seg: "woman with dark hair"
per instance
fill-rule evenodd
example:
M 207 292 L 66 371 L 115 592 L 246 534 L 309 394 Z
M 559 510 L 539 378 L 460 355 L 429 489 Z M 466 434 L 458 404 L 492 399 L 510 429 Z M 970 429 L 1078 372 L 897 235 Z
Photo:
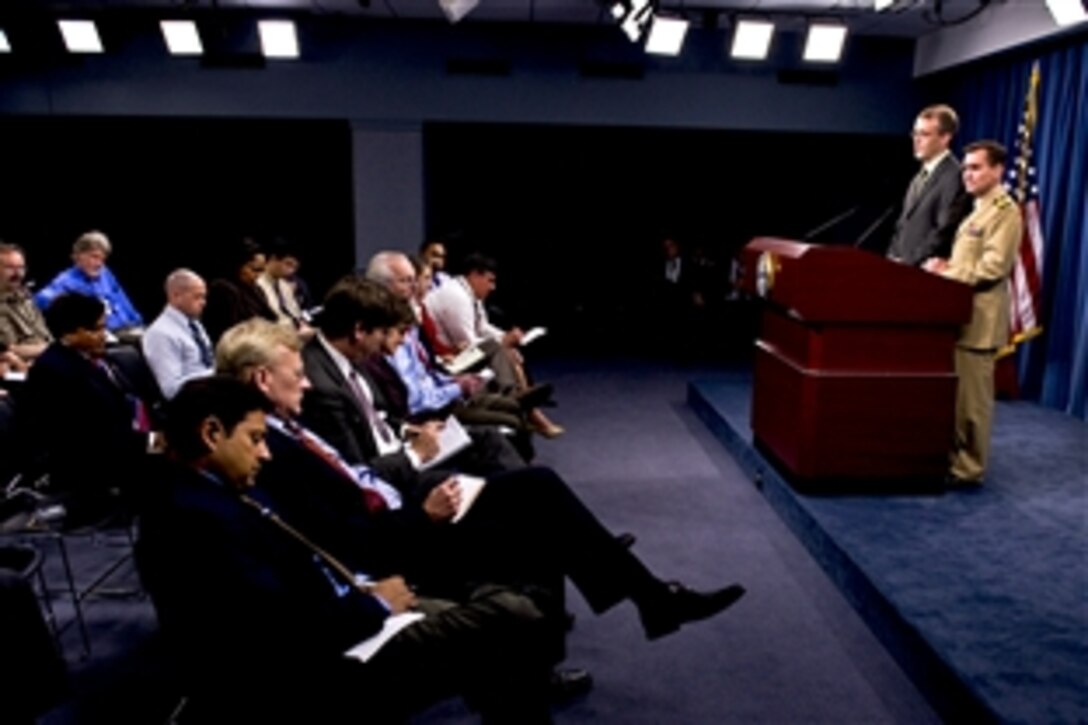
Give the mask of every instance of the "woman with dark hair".
M 211 282 L 208 288 L 207 303 L 202 316 L 202 321 L 206 331 L 213 343 L 228 329 L 238 323 L 256 317 L 263 318 L 275 322 L 277 317 L 257 285 L 257 280 L 264 271 L 266 259 L 261 247 L 251 238 L 246 237 L 227 251 L 227 275 Z

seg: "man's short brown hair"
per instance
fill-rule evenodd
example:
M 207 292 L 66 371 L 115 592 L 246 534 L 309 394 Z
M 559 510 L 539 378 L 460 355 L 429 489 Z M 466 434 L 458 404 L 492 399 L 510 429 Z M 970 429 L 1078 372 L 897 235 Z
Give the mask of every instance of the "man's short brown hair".
M 1005 166 L 1007 158 L 1007 149 L 997 141 L 986 139 L 968 144 L 964 150 L 965 155 L 975 151 L 985 151 L 989 165 L 993 166 L 998 165 Z
M 952 107 L 944 104 L 938 104 L 926 107 L 919 114 L 919 118 L 932 119 L 936 119 L 939 132 L 950 136 L 954 136 L 958 129 L 959 125 L 958 116 Z

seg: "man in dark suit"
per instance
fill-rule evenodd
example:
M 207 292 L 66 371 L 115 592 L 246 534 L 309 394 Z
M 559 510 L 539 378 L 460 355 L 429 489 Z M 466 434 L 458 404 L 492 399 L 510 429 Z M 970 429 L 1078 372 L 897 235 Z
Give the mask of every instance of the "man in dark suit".
M 98 298 L 69 292 L 56 298 L 44 314 L 55 338 L 30 369 L 20 407 L 26 414 L 30 445 L 44 453 L 52 488 L 70 497 L 66 501 L 69 524 L 94 519 L 112 509 L 113 491 L 132 477 L 131 468 L 142 464 L 152 440 L 150 408 L 124 373 L 106 358 L 105 306 Z
M 545 468 L 525 468 L 489 477 L 471 507 L 454 523 L 461 506 L 462 484 L 455 476 L 434 487 L 396 490 L 371 469 L 346 462 L 326 441 L 294 422 L 309 384 L 299 351 L 302 345 L 290 329 L 253 319 L 225 333 L 217 351 L 220 371 L 253 383 L 270 399 L 275 413 L 268 418 L 273 461 L 263 469 L 257 486 L 265 490 L 330 552 L 367 557 L 367 570 L 380 573 L 387 568 L 410 574 L 419 581 L 457 587 L 474 581 L 511 582 L 545 591 L 555 601 L 549 612 L 561 613 L 562 579 L 568 576 L 597 613 L 630 598 L 638 608 L 647 637 L 653 639 L 675 631 L 684 623 L 712 616 L 734 603 L 745 591 L 738 584 L 704 594 L 657 578 L 603 526 L 559 476 Z M 378 328 L 365 338 L 379 346 L 384 331 Z
M 477 587 L 463 603 L 418 598 L 399 575 L 376 575 L 347 558 L 340 560 L 311 542 L 314 534 L 289 517 L 252 484 L 270 454 L 265 442 L 267 399 L 252 387 L 231 378 L 214 377 L 188 382 L 171 404 L 167 430 L 169 462 L 164 462 L 143 516 L 136 550 L 139 572 L 153 600 L 165 637 L 178 656 L 188 696 L 209 707 L 210 722 L 272 719 L 289 722 L 396 722 L 438 699 L 463 693 L 489 722 L 550 723 L 547 700 L 548 663 L 543 645 L 546 630 L 541 613 L 529 597 L 495 586 Z M 400 630 L 365 664 L 343 654 L 380 630 L 395 616 L 414 611 L 426 616 Z M 239 687 L 242 680 L 259 686 Z
M 390 410 L 381 401 L 383 386 L 374 384 L 373 369 L 364 372 L 362 366 L 371 358 L 380 359 L 388 330 L 398 329 L 401 321 L 390 293 L 380 284 L 353 277 L 340 281 L 327 295 L 317 322 L 319 333 L 303 347 L 302 356 L 311 387 L 303 398 L 302 422 L 330 443 L 351 463 L 368 465 L 395 485 L 410 481 L 410 489 L 420 477 L 419 466 L 437 455 L 441 423 L 436 420 L 413 425 L 378 412 Z M 472 444 L 442 465 L 447 469 L 486 476 L 490 474 L 522 467 L 524 462 L 509 442 L 494 428 L 470 429 Z M 422 477 L 434 484 L 445 478 L 432 473 Z M 380 345 L 377 334 L 383 337 Z
M 930 257 L 946 258 L 950 252 L 953 238 L 960 223 L 970 210 L 970 198 L 964 190 L 959 163 L 950 152 L 950 145 L 958 126 L 958 119 L 954 110 L 946 104 L 926 107 L 916 119 L 912 133 L 914 154 L 922 166 L 909 185 L 887 256 L 904 264 L 919 265 Z

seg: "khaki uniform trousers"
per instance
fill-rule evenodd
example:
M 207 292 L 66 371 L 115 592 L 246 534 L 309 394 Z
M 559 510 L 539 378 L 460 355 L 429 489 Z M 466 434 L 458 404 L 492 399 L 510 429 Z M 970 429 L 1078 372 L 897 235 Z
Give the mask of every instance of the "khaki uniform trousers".
M 956 347 L 955 352 L 955 367 L 958 379 L 955 418 L 955 438 L 953 451 L 951 455 L 951 474 L 957 478 L 972 482 L 981 482 L 985 471 L 989 453 L 994 403 L 994 374 L 995 350 L 979 350 Z

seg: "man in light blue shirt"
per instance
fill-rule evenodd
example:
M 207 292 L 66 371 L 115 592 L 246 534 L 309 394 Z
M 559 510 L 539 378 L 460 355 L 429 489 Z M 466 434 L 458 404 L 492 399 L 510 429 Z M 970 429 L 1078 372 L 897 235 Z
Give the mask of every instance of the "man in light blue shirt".
M 453 377 L 428 367 L 425 349 L 419 339 L 418 327 L 412 326 L 405 331 L 403 341 L 387 359 L 397 371 L 407 390 L 409 411 L 413 415 L 421 412 L 442 410 L 465 397 L 471 396 L 476 390 L 468 389 Z
M 411 261 L 401 252 L 384 251 L 375 255 L 368 264 L 367 277 L 385 286 L 404 305 L 400 327 L 403 332 L 403 342 L 399 336 L 388 336 L 383 352 L 404 385 L 407 395 L 408 414 L 413 416 L 440 411 L 454 414 L 464 423 L 503 426 L 513 431 L 528 433 L 524 410 L 514 397 L 487 393 L 484 389 L 485 380 L 474 374 L 451 376 L 433 366 L 419 336 L 418 314 L 412 306 L 415 274 Z M 523 457 L 529 449 L 523 446 Z
M 59 274 L 33 297 L 35 302 L 44 312 L 54 299 L 64 293 L 76 293 L 98 298 L 105 304 L 107 316 L 106 322 L 108 331 L 115 333 L 123 331 L 137 335 L 145 322 L 105 263 L 112 250 L 112 246 L 106 235 L 98 231 L 90 231 L 80 236 L 73 246 L 73 266 Z
M 144 356 L 157 381 L 162 392 L 167 399 L 173 398 L 184 383 L 191 379 L 210 375 L 214 370 L 214 359 L 211 342 L 199 319 L 206 302 L 206 286 L 203 279 L 189 269 L 177 269 L 169 275 L 166 282 L 167 306 L 147 330 L 142 339 Z

